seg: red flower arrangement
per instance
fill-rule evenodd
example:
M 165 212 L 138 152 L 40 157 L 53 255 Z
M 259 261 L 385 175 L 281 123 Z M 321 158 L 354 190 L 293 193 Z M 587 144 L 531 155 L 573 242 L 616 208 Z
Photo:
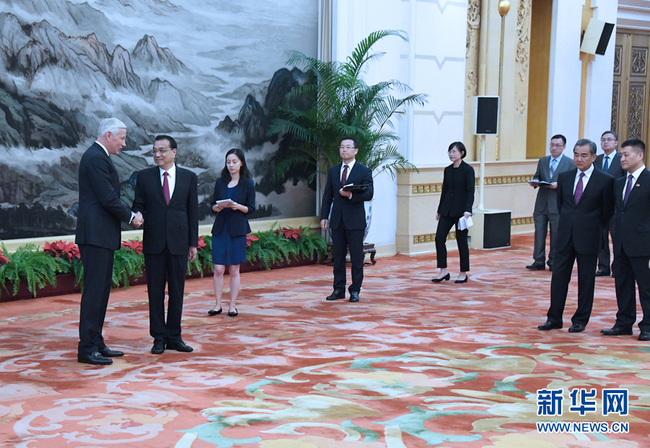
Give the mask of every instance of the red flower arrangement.
M 280 230 L 279 230 L 285 238 L 290 239 L 298 240 L 303 233 L 302 229 L 296 228 L 290 228 L 284 227 Z
M 197 249 L 200 250 L 206 246 L 206 244 L 203 236 L 200 236 L 198 240 L 198 244 Z
M 247 248 L 248 246 L 249 248 L 253 241 L 258 241 L 259 239 L 258 237 L 250 233 L 246 235 L 246 240 Z
M 5 256 L 3 255 L 3 251 L 4 250 L 0 249 L 0 264 L 4 264 L 9 262 L 9 259 Z
M 67 259 L 71 264 L 74 259 L 80 259 L 80 255 L 79 248 L 72 242 L 66 242 L 62 240 L 51 242 L 46 242 L 43 247 L 43 251 L 48 254 L 57 258 L 63 258 Z
M 124 247 L 130 249 L 137 254 L 141 254 L 143 249 L 143 245 L 142 241 L 136 240 L 130 240 L 128 241 L 122 241 L 122 247 Z

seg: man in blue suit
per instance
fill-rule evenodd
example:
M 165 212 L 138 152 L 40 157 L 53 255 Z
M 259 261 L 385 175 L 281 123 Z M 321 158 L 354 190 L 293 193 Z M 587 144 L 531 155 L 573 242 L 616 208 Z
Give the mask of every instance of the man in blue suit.
M 371 170 L 354 159 L 358 151 L 358 143 L 352 138 L 346 137 L 341 140 L 339 149 L 342 162 L 330 168 L 322 200 L 321 219 L 321 228 L 326 231 L 329 226 L 332 233 L 333 268 L 334 278 L 333 286 L 335 291 L 325 300 L 336 300 L 345 298 L 346 275 L 346 254 L 349 247 L 351 265 L 352 283 L 349 288 L 350 296 L 349 302 L 358 302 L 363 278 L 363 241 L 366 225 L 364 202 L 373 199 L 373 180 Z M 345 191 L 344 185 L 367 186 L 365 190 Z
M 109 156 L 118 154 L 125 145 L 126 135 L 126 124 L 115 118 L 108 118 L 100 123 L 97 141 L 83 154 L 79 167 L 79 203 L 77 219 L 76 243 L 79 247 L 84 273 L 84 287 L 81 300 L 79 331 L 78 362 L 99 365 L 112 364 L 111 357 L 123 356 L 123 352 L 107 348 L 102 333 L 112 282 L 113 263 L 115 250 L 119 249 L 121 242 L 121 222 L 131 223 L 138 228 L 142 223 L 142 215 L 133 213 L 120 199 L 119 176 Z

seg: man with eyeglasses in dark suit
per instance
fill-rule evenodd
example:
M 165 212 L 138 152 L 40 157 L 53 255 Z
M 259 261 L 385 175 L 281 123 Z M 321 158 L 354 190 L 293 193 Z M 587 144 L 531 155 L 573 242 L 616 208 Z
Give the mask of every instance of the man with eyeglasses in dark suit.
M 595 167 L 613 176 L 617 179 L 624 175 L 621 163 L 620 155 L 617 150 L 618 142 L 617 134 L 611 131 L 605 131 L 602 135 L 600 141 L 604 154 L 598 155 L 594 163 Z M 609 234 L 614 241 L 615 234 L 615 216 L 604 228 L 602 246 L 598 256 L 598 269 L 595 276 L 609 276 L 612 271 L 610 267 Z

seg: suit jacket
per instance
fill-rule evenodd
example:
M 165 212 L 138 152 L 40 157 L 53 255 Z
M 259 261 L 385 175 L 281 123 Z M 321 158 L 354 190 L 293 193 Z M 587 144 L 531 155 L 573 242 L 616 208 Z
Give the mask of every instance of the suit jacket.
M 244 205 L 248 207 L 248 214 L 226 208 L 217 214 L 212 230 L 212 235 L 216 236 L 221 234 L 226 220 L 229 220 L 229 231 L 232 236 L 243 236 L 252 232 L 248 221 L 247 216 L 255 210 L 255 190 L 253 180 L 241 178 L 235 187 L 231 199 L 239 204 Z M 216 201 L 228 198 L 228 183 L 221 178 L 218 178 L 215 184 L 213 196 L 213 205 Z
M 334 230 L 338 229 L 342 224 L 345 229 L 352 230 L 365 229 L 366 225 L 365 210 L 363 203 L 372 199 L 374 194 L 374 190 L 372 172 L 369 168 L 356 161 L 353 167 L 349 170 L 346 180 L 346 184 L 361 185 L 369 185 L 369 188 L 361 192 L 354 192 L 351 199 L 342 196 L 338 193 L 342 186 L 340 176 L 342 163 L 339 163 L 329 169 L 326 184 L 322 198 L 321 219 L 327 219 L 331 209 L 331 215 L 329 218 L 329 227 Z
M 79 203 L 77 217 L 76 237 L 75 241 L 77 245 L 92 245 L 108 249 L 116 250 L 120 248 L 121 240 L 121 221 L 129 223 L 131 216 L 131 210 L 120 200 L 120 190 L 118 173 L 108 155 L 98 143 L 94 143 L 83 155 L 80 162 L 78 179 L 79 187 Z
M 558 233 L 556 243 L 556 251 L 563 250 L 571 240 L 577 253 L 584 254 L 590 254 L 597 255 L 601 246 L 603 228 L 609 221 L 613 215 L 614 210 L 613 193 L 614 177 L 600 170 L 594 169 L 580 200 L 576 205 L 573 190 L 577 168 L 558 175 L 557 204 L 559 212 Z
M 460 217 L 466 212 L 472 212 L 472 208 L 474 200 L 475 180 L 475 172 L 472 166 L 462 161 L 458 168 L 454 168 L 452 164 L 445 168 L 440 203 L 436 212 L 442 216 L 446 216 L 454 218 Z
M 143 234 L 143 254 L 160 254 L 166 245 L 172 255 L 187 255 L 190 246 L 198 247 L 198 212 L 197 175 L 191 171 L 176 166 L 176 177 L 174 190 L 168 206 L 166 203 L 160 177 L 160 170 L 157 165 L 140 171 L 137 175 L 134 204 L 132 208 L 134 212 L 140 212 L 144 215 Z
M 540 180 L 548 182 L 557 182 L 559 174 L 572 169 L 575 167 L 572 159 L 566 156 L 562 155 L 554 173 L 552 178 L 550 174 L 550 167 L 551 155 L 539 159 L 534 178 Z M 549 188 L 545 185 L 539 186 L 534 209 L 534 213 L 544 213 L 555 214 L 559 213 L 557 206 L 557 190 Z
M 620 160 L 620 153 L 617 151 L 613 159 L 610 160 L 609 166 L 607 172 L 611 175 L 616 179 L 627 175 L 622 168 Z M 603 166 L 604 154 L 599 154 L 594 163 L 597 169 L 602 170 Z
M 626 176 L 616 180 L 614 190 L 614 196 L 616 216 L 616 235 L 614 239 L 614 253 L 620 255 L 623 248 L 626 255 L 632 257 L 640 256 L 645 257 L 650 256 L 650 171 L 646 168 L 639 176 L 630 193 L 627 203 L 623 204 L 623 191 L 627 182 Z

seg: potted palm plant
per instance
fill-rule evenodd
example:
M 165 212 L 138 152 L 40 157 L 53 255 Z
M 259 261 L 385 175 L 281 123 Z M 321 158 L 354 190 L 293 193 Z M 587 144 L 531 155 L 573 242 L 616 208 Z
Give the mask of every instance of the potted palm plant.
M 307 56 L 299 52 L 291 52 L 287 64 L 299 67 L 307 73 L 309 81 L 287 93 L 283 101 L 273 111 L 268 130 L 269 135 L 281 135 L 284 143 L 281 156 L 275 159 L 274 172 L 277 178 L 284 178 L 290 169 L 308 167 L 311 174 L 309 181 L 313 182 L 318 173 L 325 174 L 328 169 L 340 161 L 339 145 L 342 136 L 354 137 L 360 145 L 356 160 L 372 169 L 374 177 L 385 171 L 392 175 L 401 170 L 418 170 L 415 166 L 400 154 L 397 144 L 398 138 L 395 128 L 395 120 L 405 115 L 407 106 L 424 105 L 426 94 L 406 94 L 411 88 L 395 79 L 369 85 L 362 79 L 370 63 L 382 57 L 384 53 L 371 52 L 373 46 L 384 37 L 395 36 L 407 41 L 404 31 L 382 30 L 372 33 L 360 42 L 344 62 L 327 62 Z
M 404 93 L 412 89 L 395 79 L 367 85 L 362 78 L 370 63 L 382 57 L 385 53 L 371 53 L 372 47 L 380 40 L 388 36 L 396 36 L 408 40 L 402 31 L 384 30 L 374 32 L 360 42 L 345 62 L 327 62 L 307 56 L 299 52 L 291 52 L 287 64 L 301 67 L 308 75 L 310 82 L 291 90 L 273 112 L 268 131 L 270 135 L 282 135 L 290 140 L 289 148 L 276 163 L 274 168 L 279 178 L 290 169 L 299 165 L 309 164 L 313 169 L 312 176 L 323 173 L 340 161 L 338 145 L 342 136 L 354 137 L 360 145 L 357 160 L 372 169 L 374 177 L 386 170 L 393 175 L 397 171 L 417 168 L 399 153 L 394 121 L 405 114 L 407 105 L 424 105 L 426 94 L 411 94 L 396 98 L 395 93 Z

